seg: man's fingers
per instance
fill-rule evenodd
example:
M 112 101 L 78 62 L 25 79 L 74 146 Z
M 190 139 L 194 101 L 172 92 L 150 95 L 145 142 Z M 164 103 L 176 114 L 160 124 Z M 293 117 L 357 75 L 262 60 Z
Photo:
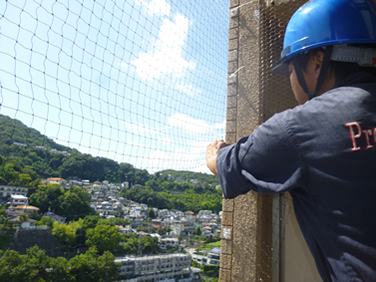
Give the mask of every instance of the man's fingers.
M 211 146 L 216 148 L 217 149 L 223 148 L 224 147 L 229 145 L 221 139 L 222 140 L 215 140 L 211 143 L 210 143 L 208 147 Z
M 222 140 L 220 140 L 217 144 L 218 149 L 220 149 L 230 145 L 230 144 L 227 143 Z

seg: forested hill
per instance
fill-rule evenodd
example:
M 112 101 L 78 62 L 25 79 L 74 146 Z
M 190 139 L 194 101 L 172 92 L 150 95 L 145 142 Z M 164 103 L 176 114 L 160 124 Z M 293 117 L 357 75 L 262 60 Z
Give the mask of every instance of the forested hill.
M 213 183 L 219 184 L 219 181 L 217 177 L 213 175 L 211 175 L 204 173 L 200 173 L 189 171 L 178 171 L 170 169 L 169 170 L 165 170 L 158 172 L 168 176 L 176 181 L 189 182 L 194 179 L 195 181 L 196 179 L 198 183 L 210 183 L 215 184 Z
M 28 127 L 19 121 L 0 114 L 0 164 L 2 163 L 0 171 L 0 182 L 4 184 L 13 184 L 18 183 L 29 184 L 39 178 L 58 177 L 66 178 L 71 177 L 76 177 L 93 181 L 99 180 L 100 181 L 107 180 L 114 183 L 121 183 L 127 180 L 130 185 L 138 184 L 143 185 L 149 180 L 153 179 L 157 176 L 166 180 L 190 182 L 190 180 L 195 179 L 201 184 L 207 184 L 216 185 L 220 183 L 214 175 L 184 171 L 166 170 L 150 175 L 148 171 L 135 168 L 132 164 L 126 163 L 118 163 L 113 160 L 81 153 L 75 149 L 60 145 L 36 130 Z
M 8 149 L 9 145 L 13 144 L 14 142 L 22 144 L 25 144 L 30 147 L 39 146 L 43 146 L 49 150 L 51 149 L 55 149 L 59 151 L 65 151 L 70 152 L 73 150 L 68 147 L 58 144 L 51 139 L 43 135 L 35 129 L 28 127 L 18 120 L 0 114 L 0 136 L 1 154 Z

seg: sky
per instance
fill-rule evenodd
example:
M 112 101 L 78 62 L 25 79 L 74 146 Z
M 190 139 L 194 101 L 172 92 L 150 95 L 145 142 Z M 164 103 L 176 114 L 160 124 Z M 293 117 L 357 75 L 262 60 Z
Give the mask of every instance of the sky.
M 138 168 L 146 169 L 151 173 L 164 169 L 188 170 L 209 173 L 205 163 L 205 148 L 213 139 L 224 139 L 225 129 L 227 72 L 228 24 L 228 0 L 118 0 L 58 0 L 0 1 L 0 113 L 17 119 L 59 143 L 89 154 L 131 164 Z

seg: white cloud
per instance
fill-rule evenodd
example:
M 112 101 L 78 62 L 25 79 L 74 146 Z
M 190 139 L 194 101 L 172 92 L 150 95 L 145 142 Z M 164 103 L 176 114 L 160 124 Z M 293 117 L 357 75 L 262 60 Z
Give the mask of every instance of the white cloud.
M 159 15 L 163 15 L 167 16 L 169 15 L 171 10 L 171 6 L 164 0 L 152 0 L 148 3 L 147 3 L 144 1 L 137 1 L 139 4 L 145 6 L 150 13 L 157 16 Z
M 201 93 L 202 91 L 201 89 L 195 88 L 190 84 L 178 83 L 176 86 L 177 89 L 189 95 L 190 96 L 196 95 Z
M 206 148 L 209 142 L 194 142 L 196 143 L 187 144 L 188 146 L 186 149 L 180 148 L 173 151 L 165 151 L 157 150 L 151 153 L 149 157 L 144 159 L 147 163 L 148 168 L 154 171 L 166 169 L 184 170 L 188 169 L 192 171 L 210 173 L 209 169 L 206 166 L 206 161 L 205 156 Z
M 179 128 L 189 133 L 199 134 L 203 134 L 211 130 L 212 130 L 212 126 L 205 121 L 203 120 L 195 119 L 185 114 L 184 114 L 179 113 L 172 116 L 168 117 L 168 122 L 170 126 L 177 128 Z
M 124 143 L 126 144 L 124 145 L 129 146 L 143 149 L 152 150 L 153 148 L 144 144 L 138 142 L 132 141 L 128 141 Z
M 225 129 L 226 123 L 226 121 L 221 122 L 223 123 L 215 123 L 213 127 L 215 129 Z
M 142 158 L 147 162 L 147 166 L 150 171 L 159 170 L 167 169 L 171 168 L 173 161 L 172 157 L 168 154 L 159 150 L 157 150 L 150 154 L 150 155 L 148 159 Z
M 153 128 L 145 126 L 145 125 L 137 123 L 125 122 L 124 120 L 124 124 L 129 125 L 133 132 L 142 133 L 150 133 L 161 134 L 161 132 Z
M 185 44 L 189 26 L 189 20 L 182 15 L 176 13 L 174 17 L 174 22 L 168 19 L 164 19 L 161 27 L 159 31 L 158 39 L 155 43 L 155 50 L 148 53 L 140 53 L 137 59 L 131 63 L 136 67 L 137 74 L 143 79 L 153 79 L 163 74 L 167 74 L 171 73 L 178 77 L 184 77 L 185 72 L 186 70 L 195 68 L 195 64 L 184 59 L 182 55 L 183 48 Z

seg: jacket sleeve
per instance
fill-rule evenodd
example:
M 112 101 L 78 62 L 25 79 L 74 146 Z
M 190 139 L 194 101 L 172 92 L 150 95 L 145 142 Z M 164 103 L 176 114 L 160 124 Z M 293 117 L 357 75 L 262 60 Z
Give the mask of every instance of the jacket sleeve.
M 252 135 L 241 138 L 237 143 L 220 150 L 217 159 L 217 168 L 222 190 L 226 198 L 233 198 L 250 190 L 263 193 L 276 193 L 288 191 L 292 189 L 306 185 L 308 178 L 305 167 L 303 164 L 299 148 L 294 140 L 294 134 L 288 130 L 284 117 L 279 115 L 276 115 L 260 126 Z

